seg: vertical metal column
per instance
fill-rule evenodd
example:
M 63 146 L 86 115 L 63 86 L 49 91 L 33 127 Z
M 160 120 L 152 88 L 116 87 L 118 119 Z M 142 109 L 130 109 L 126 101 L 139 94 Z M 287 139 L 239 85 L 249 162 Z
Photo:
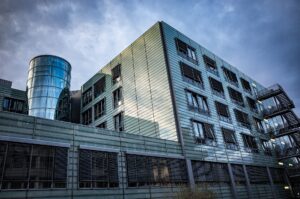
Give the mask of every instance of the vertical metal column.
M 192 189 L 195 189 L 195 183 L 192 167 L 191 160 L 186 158 L 185 160 L 186 162 L 188 177 L 190 185 L 191 190 Z
M 275 191 L 272 177 L 270 171 L 269 167 L 265 167 L 267 168 L 268 177 L 271 185 L 271 189 L 273 197 L 276 198 L 277 198 Z
M 237 199 L 236 186 L 232 170 L 231 164 L 230 163 L 226 164 L 228 165 L 228 170 L 231 183 L 233 196 L 235 199 Z
M 252 193 L 251 185 L 249 179 L 249 178 L 246 167 L 247 166 L 243 165 L 243 168 L 246 180 L 247 189 L 249 198 L 253 198 Z

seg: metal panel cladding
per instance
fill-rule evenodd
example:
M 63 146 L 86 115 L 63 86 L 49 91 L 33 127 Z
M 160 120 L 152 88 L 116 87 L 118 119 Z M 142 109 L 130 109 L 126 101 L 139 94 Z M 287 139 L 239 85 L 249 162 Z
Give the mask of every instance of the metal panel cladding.
M 56 119 L 58 114 L 65 110 L 68 104 L 62 104 L 61 98 L 64 93 L 69 93 L 71 74 L 71 66 L 69 62 L 62 58 L 56 56 L 50 55 L 41 55 L 33 58 L 30 62 L 27 83 L 27 91 L 28 101 L 29 115 L 39 117 L 50 119 Z

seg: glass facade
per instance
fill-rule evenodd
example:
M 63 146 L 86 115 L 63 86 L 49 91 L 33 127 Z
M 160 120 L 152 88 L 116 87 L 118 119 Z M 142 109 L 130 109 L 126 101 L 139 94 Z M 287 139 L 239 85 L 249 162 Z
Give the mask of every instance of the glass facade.
M 68 107 L 68 100 L 60 100 L 66 97 L 61 97 L 66 95 L 62 93 L 69 93 L 71 74 L 71 65 L 65 60 L 59 57 L 50 55 L 42 55 L 34 58 L 30 62 L 27 84 L 27 91 L 28 101 L 29 115 L 39 117 L 50 119 L 62 119 L 57 115 L 68 115 L 68 113 L 64 113 L 69 110 L 65 107 Z

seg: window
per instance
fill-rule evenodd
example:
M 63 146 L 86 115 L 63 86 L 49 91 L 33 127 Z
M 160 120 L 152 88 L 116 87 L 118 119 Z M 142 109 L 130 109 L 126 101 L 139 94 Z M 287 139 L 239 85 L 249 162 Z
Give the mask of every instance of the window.
M 257 109 L 256 101 L 251 98 L 247 97 L 246 97 L 250 110 L 256 113 L 258 112 L 258 107 Z
M 183 75 L 183 79 L 184 81 L 192 84 L 196 86 L 199 86 L 200 88 L 204 88 L 203 81 L 202 82 L 201 72 L 187 65 L 182 62 L 180 62 L 182 75 Z
M 235 132 L 232 130 L 224 128 L 222 128 L 222 132 L 225 144 L 227 149 L 229 149 L 238 150 L 239 148 L 238 149 L 238 144 L 235 136 Z
M 95 98 L 102 94 L 105 90 L 105 82 L 106 84 L 105 79 L 106 81 L 105 77 L 102 77 L 101 79 L 97 81 L 94 85 L 94 98 Z
M 243 167 L 242 165 L 235 164 L 231 164 L 232 171 L 234 180 L 237 186 L 238 185 L 242 185 L 246 184 L 246 179 Z
M 214 133 L 213 125 L 197 121 L 193 120 L 192 119 L 192 124 L 194 136 L 196 143 L 205 144 L 215 146 L 216 144 L 216 139 Z
M 1 189 L 38 189 L 61 188 L 66 188 L 67 176 L 67 148 L 53 146 L 37 145 L 20 143 L 8 142 L 0 141 L 0 155 L 1 159 L 0 170 L 3 178 L 0 178 Z
M 278 168 L 269 168 L 273 181 L 274 184 L 285 184 L 284 169 Z
M 265 184 L 270 183 L 269 181 L 267 169 L 265 167 L 251 166 L 246 166 L 249 179 L 250 183 L 253 184 Z
M 218 115 L 220 120 L 231 123 L 231 119 L 229 111 L 228 106 L 222 103 L 215 101 L 215 104 Z
M 261 139 L 260 142 L 261 140 L 262 148 L 263 150 L 265 155 L 272 156 L 272 145 L 270 141 L 268 140 Z
M 121 106 L 123 102 L 122 98 L 123 100 L 122 91 L 122 87 L 119 88 L 114 91 L 113 92 L 113 98 L 114 108 L 116 108 L 120 106 L 120 104 Z
M 82 98 L 82 106 L 84 106 L 88 104 L 92 101 L 92 88 L 89 88 L 88 90 L 83 93 Z
M 115 84 L 121 80 L 121 66 L 120 64 L 116 66 L 112 69 L 112 78 L 113 84 Z
M 240 78 L 242 85 L 243 88 L 245 92 L 249 92 L 247 93 L 252 94 L 252 90 L 249 82 L 246 80 L 242 78 Z
M 227 164 L 223 163 L 208 162 L 200 161 L 192 161 L 192 165 L 193 173 L 195 179 L 195 183 L 199 184 L 200 183 L 221 183 L 230 184 L 230 179 Z
M 203 114 L 209 114 L 209 111 L 206 98 L 200 95 L 187 90 L 186 93 L 187 94 L 188 106 L 190 110 L 196 111 Z
M 3 102 L 3 111 L 6 111 L 20 113 L 25 113 L 26 111 L 26 104 L 24 100 L 20 100 L 7 97 L 4 97 Z
M 194 48 L 182 41 L 178 39 L 176 39 L 177 51 L 180 56 L 190 61 L 195 64 L 199 64 L 198 63 L 196 56 L 196 52 L 195 48 Z
M 248 114 L 245 113 L 236 109 L 234 109 L 236 119 L 239 125 L 240 125 L 249 129 L 251 129 L 250 123 L 249 120 Z
M 246 151 L 249 152 L 258 153 L 258 149 L 257 144 L 254 137 L 249 135 L 243 134 L 241 134 L 242 136 L 245 148 Z
M 89 108 L 89 109 L 82 113 L 82 124 L 88 125 L 88 124 L 92 123 L 92 108 Z
M 261 133 L 264 133 L 265 132 L 263 124 L 263 121 L 257 118 L 253 117 L 255 124 L 256 130 Z
M 240 106 L 244 107 L 244 101 L 241 93 L 229 87 L 228 88 L 229 94 L 232 102 Z
M 225 98 L 223 87 L 221 82 L 210 77 L 209 78 L 210 86 L 211 86 L 213 94 L 223 98 Z
M 127 169 L 127 173 L 128 187 L 136 187 L 153 186 L 157 186 L 178 185 L 187 184 L 188 180 L 187 176 L 185 160 L 181 159 L 166 158 L 158 157 L 147 156 L 128 154 L 126 156 Z
M 97 151 L 81 149 L 79 151 L 79 188 L 110 188 L 119 186 L 118 171 L 118 164 L 117 153 Z
M 203 60 L 205 64 L 207 70 L 212 73 L 218 76 L 219 76 L 219 75 L 216 63 L 215 61 L 206 55 L 203 55 Z
M 107 127 L 107 122 L 106 121 L 102 123 L 97 126 L 99 128 L 106 129 Z
M 96 104 L 95 103 L 94 110 L 94 114 L 95 120 L 103 116 L 104 114 L 105 116 L 106 107 L 105 98 L 103 99 Z
M 237 87 L 239 87 L 238 82 L 238 80 L 236 74 L 233 72 L 224 67 L 222 67 L 226 81 L 230 83 L 231 84 L 232 84 Z
M 124 113 L 122 112 L 114 116 L 114 127 L 116 131 L 120 131 L 118 132 L 124 131 Z

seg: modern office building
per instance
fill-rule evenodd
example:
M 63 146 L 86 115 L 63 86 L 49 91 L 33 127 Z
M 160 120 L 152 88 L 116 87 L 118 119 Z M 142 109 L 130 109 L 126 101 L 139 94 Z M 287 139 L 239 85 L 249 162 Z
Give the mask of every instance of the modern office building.
M 27 91 L 28 99 L 29 115 L 51 119 L 56 119 L 60 120 L 69 121 L 70 119 L 70 110 L 69 103 L 70 95 L 71 65 L 64 59 L 57 56 L 49 55 L 40 55 L 33 58 L 30 62 L 27 83 Z
M 299 153 L 290 153 L 282 160 L 279 152 L 291 148 L 299 150 L 299 118 L 292 112 L 293 104 L 280 86 L 280 92 L 273 89 L 266 88 L 240 71 L 164 22 L 158 22 L 112 60 L 82 86 L 81 91 L 73 93 L 74 104 L 78 104 L 78 99 L 81 94 L 80 117 L 81 124 L 77 124 L 11 113 L 0 112 L 0 198 L 165 198 L 176 198 L 182 187 L 189 187 L 193 190 L 209 190 L 214 193 L 216 198 L 288 198 L 297 195 L 299 168 Z M 284 126 L 285 131 L 280 139 L 278 133 Z M 283 107 L 283 103 L 291 104 Z M 269 132 L 276 132 L 270 136 Z

